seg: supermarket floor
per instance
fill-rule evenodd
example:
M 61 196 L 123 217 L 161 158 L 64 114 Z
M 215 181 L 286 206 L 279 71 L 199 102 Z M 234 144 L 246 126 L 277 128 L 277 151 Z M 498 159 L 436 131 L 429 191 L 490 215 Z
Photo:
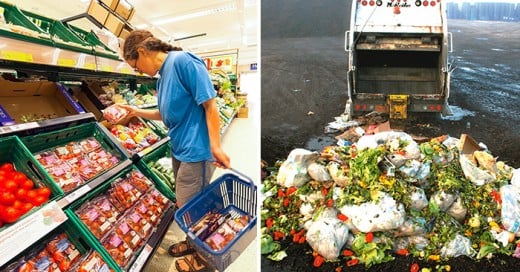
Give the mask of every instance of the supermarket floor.
M 224 135 L 222 139 L 223 148 L 227 152 L 231 159 L 232 167 L 253 180 L 258 187 L 260 180 L 260 145 L 259 141 L 260 127 L 260 96 L 259 81 L 257 73 L 252 74 L 243 74 L 241 78 L 241 90 L 248 93 L 248 107 L 249 109 L 248 118 L 235 118 L 231 123 Z M 148 272 L 163 272 L 167 271 L 171 272 L 176 271 L 175 264 L 176 259 L 168 255 L 167 250 L 170 245 L 185 238 L 185 235 L 176 222 L 173 222 L 156 252 L 143 271 Z M 259 256 L 257 249 L 258 245 L 258 234 L 257 237 L 226 270 L 226 272 L 259 271 Z M 227 170 L 217 169 L 214 174 L 213 181 L 228 171 Z

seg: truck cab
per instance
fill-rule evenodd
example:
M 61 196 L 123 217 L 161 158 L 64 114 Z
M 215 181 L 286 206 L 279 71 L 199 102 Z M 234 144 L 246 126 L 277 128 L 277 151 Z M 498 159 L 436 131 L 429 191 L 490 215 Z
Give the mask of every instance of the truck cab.
M 425 0 L 421 1 L 399 0 L 376 1 L 354 0 L 352 6 L 350 28 L 345 34 L 345 49 L 348 54 L 348 100 L 346 104 L 346 114 L 352 116 L 373 111 L 389 113 L 390 119 L 407 119 L 410 112 L 427 112 L 451 115 L 448 105 L 450 78 L 451 69 L 448 60 L 448 54 L 451 49 L 451 36 L 448 32 L 446 12 L 441 0 Z

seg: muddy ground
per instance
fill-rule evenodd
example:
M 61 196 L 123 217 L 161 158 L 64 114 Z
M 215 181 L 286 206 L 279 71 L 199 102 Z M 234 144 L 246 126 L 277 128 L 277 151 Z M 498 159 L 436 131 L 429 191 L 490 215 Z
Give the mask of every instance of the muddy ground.
M 520 168 L 520 61 L 520 23 L 469 21 L 449 20 L 449 31 L 453 33 L 454 51 L 449 59 L 457 67 L 452 75 L 450 103 L 461 120 L 443 119 L 437 116 L 414 116 L 409 122 L 398 126 L 409 133 L 419 136 L 432 137 L 447 134 L 456 137 L 465 132 L 487 146 L 494 156 L 516 168 Z M 324 146 L 334 143 L 336 134 L 324 134 L 325 126 L 344 111 L 346 96 L 346 78 L 347 56 L 343 49 L 343 35 L 324 37 L 290 38 L 262 38 L 261 80 L 262 88 L 262 141 L 261 146 L 262 158 L 271 165 L 277 160 L 284 160 L 293 148 L 302 147 L 319 151 Z M 287 250 L 289 257 L 281 262 L 272 262 L 262 256 L 262 271 L 315 271 L 312 266 L 312 257 L 306 255 L 311 249 L 307 246 L 290 246 Z M 462 257 L 452 259 L 449 263 L 454 271 L 518 271 L 520 260 L 506 256 L 498 256 L 491 260 L 478 262 Z M 433 266 L 411 258 L 398 257 L 395 261 L 366 270 L 362 267 L 352 267 L 347 271 L 409 271 L 412 262 Z M 319 271 L 332 271 L 338 265 L 328 264 Z

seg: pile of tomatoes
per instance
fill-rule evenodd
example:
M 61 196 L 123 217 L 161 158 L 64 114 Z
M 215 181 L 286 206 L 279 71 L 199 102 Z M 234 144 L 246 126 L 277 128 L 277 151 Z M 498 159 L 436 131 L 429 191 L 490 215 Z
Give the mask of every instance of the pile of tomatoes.
M 23 173 L 16 170 L 13 164 L 9 162 L 7 162 L 0 165 L 0 228 L 6 223 L 14 223 L 22 216 L 28 212 L 34 207 L 40 206 L 49 200 L 51 193 L 50 189 L 42 185 L 35 186 L 34 182 Z

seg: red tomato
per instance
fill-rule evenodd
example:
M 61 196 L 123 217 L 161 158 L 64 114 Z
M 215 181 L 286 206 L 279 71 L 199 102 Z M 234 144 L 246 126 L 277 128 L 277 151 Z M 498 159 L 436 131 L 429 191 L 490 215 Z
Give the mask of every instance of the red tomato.
M 18 183 L 13 180 L 6 180 L 3 184 L 3 188 L 10 192 L 16 192 L 16 191 L 18 188 Z
M 36 197 L 32 199 L 31 203 L 35 206 L 39 206 L 46 202 L 47 202 L 48 198 L 45 197 L 40 195 L 37 195 Z
M 324 258 L 322 256 L 318 255 L 314 258 L 313 266 L 315 267 L 319 267 L 323 264 L 324 260 Z
M 19 184 L 25 181 L 27 178 L 25 174 L 21 172 L 17 172 L 17 173 L 13 175 L 13 180 Z
M 0 170 L 6 171 L 7 172 L 11 172 L 15 171 L 14 166 L 12 163 L 4 163 L 0 166 Z
M 24 214 L 31 210 L 34 206 L 33 204 L 29 202 L 26 202 L 21 205 L 20 209 L 22 213 L 23 214 Z
M 41 187 L 41 188 L 36 189 L 36 191 L 38 195 L 46 197 L 48 199 L 50 196 L 51 192 L 49 188 L 45 187 Z
M 0 192 L 0 204 L 8 206 L 12 205 L 16 199 L 15 194 L 12 194 L 14 193 L 7 191 L 3 191 L 5 192 Z
M 26 199 L 27 201 L 32 203 L 32 200 L 38 196 L 37 192 L 35 191 L 37 190 L 32 189 L 27 192 L 27 197 Z
M 21 187 L 17 189 L 15 193 L 16 198 L 24 201 L 27 199 L 27 194 L 28 190 L 22 187 Z
M 19 184 L 19 186 L 28 190 L 30 190 L 34 188 L 34 184 L 32 180 L 28 179 L 25 180 Z
M 6 207 L 2 212 L 1 216 L 2 220 L 3 221 L 7 223 L 13 223 L 17 221 L 20 217 L 21 216 L 21 212 L 20 210 L 13 207 Z
M 410 272 L 418 272 L 419 270 L 419 265 L 417 263 L 413 263 L 410 268 Z
M 368 244 L 369 243 L 373 241 L 373 236 L 374 236 L 372 232 L 368 232 L 366 235 L 365 240 Z
M 23 205 L 24 202 L 20 201 L 21 200 L 16 199 L 12 205 L 12 207 L 16 208 L 17 209 L 21 209 Z

